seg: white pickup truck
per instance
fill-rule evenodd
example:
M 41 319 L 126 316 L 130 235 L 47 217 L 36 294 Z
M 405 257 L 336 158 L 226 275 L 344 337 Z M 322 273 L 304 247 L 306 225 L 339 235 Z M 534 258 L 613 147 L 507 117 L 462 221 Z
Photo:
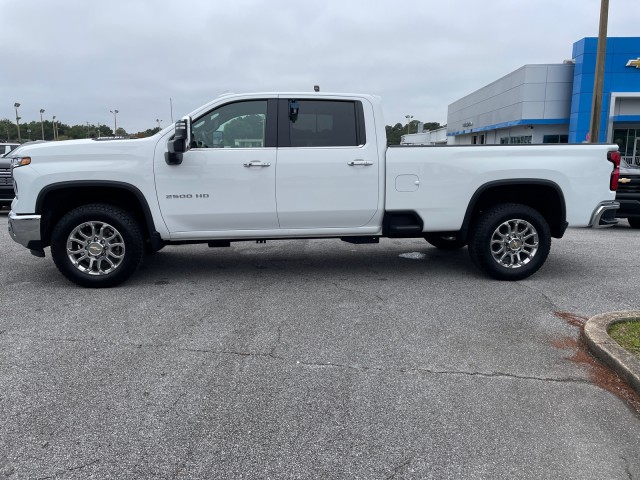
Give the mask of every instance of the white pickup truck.
M 380 100 L 371 95 L 308 93 L 264 93 L 221 96 L 150 138 L 127 140 L 86 140 L 45 143 L 24 147 L 12 162 L 15 193 L 8 224 L 11 237 L 40 257 L 48 245 L 57 268 L 71 281 L 86 287 L 106 287 L 120 284 L 134 273 L 146 252 L 154 252 L 169 244 L 206 243 L 213 247 L 228 246 L 234 241 L 318 238 L 336 238 L 353 243 L 377 243 L 381 237 L 423 238 L 441 250 L 467 247 L 474 263 L 491 277 L 507 280 L 524 279 L 539 269 L 548 257 L 552 237 L 561 239 L 567 226 L 594 227 L 614 223 L 619 157 L 616 145 L 460 146 L 388 148 Z

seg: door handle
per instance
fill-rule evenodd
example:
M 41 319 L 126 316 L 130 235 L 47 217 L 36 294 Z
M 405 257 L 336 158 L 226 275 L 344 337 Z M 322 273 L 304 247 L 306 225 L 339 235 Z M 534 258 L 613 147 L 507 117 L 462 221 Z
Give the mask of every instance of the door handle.
M 360 160 L 356 160 L 354 161 L 349 161 L 348 164 L 350 166 L 355 166 L 359 165 L 368 166 L 373 165 L 373 162 L 371 161 Z
M 253 161 L 244 163 L 243 162 L 243 166 L 248 168 L 253 167 L 268 167 L 272 165 L 268 162 L 263 162 L 256 160 Z

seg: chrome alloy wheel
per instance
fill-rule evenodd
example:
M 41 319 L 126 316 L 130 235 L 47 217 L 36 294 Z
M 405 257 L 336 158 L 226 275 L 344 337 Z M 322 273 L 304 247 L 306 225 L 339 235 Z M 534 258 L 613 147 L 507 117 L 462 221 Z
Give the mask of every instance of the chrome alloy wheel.
M 125 256 L 125 246 L 123 237 L 117 229 L 107 223 L 99 221 L 89 221 L 81 224 L 72 230 L 67 239 L 66 251 L 68 256 L 75 268 L 88 275 L 99 276 L 110 274 L 122 264 Z
M 536 254 L 539 244 L 538 232 L 532 224 L 522 219 L 511 219 L 499 225 L 492 234 L 490 247 L 493 258 L 500 266 L 513 269 L 519 268 L 529 263 Z

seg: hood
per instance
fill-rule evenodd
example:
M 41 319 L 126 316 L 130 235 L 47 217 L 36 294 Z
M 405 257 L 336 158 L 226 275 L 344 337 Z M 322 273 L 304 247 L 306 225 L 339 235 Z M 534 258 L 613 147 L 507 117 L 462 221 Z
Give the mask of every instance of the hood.
M 31 144 L 22 146 L 9 153 L 9 160 L 14 157 L 29 156 L 34 158 L 34 160 L 60 158 L 60 157 L 97 156 L 113 156 L 130 154 L 157 142 L 160 138 L 155 134 L 154 136 L 138 139 L 88 139 L 57 141 Z

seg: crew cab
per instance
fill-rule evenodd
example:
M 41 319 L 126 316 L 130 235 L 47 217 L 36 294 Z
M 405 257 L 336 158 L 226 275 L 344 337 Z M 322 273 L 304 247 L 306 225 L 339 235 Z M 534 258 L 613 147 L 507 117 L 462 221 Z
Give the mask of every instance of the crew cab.
M 137 269 L 144 254 L 172 244 L 206 243 L 213 247 L 228 246 L 235 241 L 319 238 L 336 238 L 356 244 L 377 243 L 381 237 L 423 238 L 440 249 L 457 249 L 466 246 L 474 263 L 491 277 L 506 280 L 524 279 L 538 270 L 548 257 L 552 237 L 561 239 L 567 226 L 594 227 L 614 223 L 615 195 L 620 157 L 616 145 L 472 146 L 402 146 L 388 149 L 380 99 L 366 94 L 260 93 L 222 96 L 149 138 L 125 140 L 78 140 L 26 146 L 12 162 L 16 193 L 8 223 L 11 237 L 40 257 L 48 246 L 56 266 L 69 280 L 86 287 L 109 287 L 123 282 Z

